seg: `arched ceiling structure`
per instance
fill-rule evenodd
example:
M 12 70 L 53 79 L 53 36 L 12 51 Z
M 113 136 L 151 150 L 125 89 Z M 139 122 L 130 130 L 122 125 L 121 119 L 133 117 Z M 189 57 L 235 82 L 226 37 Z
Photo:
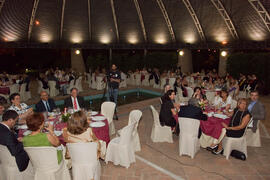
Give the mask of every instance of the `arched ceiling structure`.
M 0 42 L 1 46 L 16 45 L 56 46 L 66 46 L 70 45 L 94 47 L 96 46 L 133 47 L 157 46 L 158 47 L 173 46 L 177 47 L 186 46 L 193 46 L 215 44 L 239 44 L 244 45 L 244 43 L 257 44 L 268 46 L 270 38 L 270 0 L 156 0 L 81 0 L 77 1 L 73 0 L 0 0 Z

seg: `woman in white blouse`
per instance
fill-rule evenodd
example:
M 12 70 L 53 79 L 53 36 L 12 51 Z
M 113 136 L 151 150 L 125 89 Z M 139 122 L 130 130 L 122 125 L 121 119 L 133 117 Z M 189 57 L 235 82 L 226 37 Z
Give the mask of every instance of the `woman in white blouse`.
M 27 116 L 33 113 L 33 109 L 32 108 L 28 108 L 30 107 L 24 103 L 21 103 L 20 96 L 20 94 L 16 93 L 12 93 L 14 94 L 11 94 L 9 98 L 11 103 L 13 104 L 7 109 L 12 110 L 13 110 L 17 112 L 19 116 L 19 124 L 25 124 L 25 120 Z
M 229 110 L 231 106 L 232 100 L 231 96 L 229 96 L 228 92 L 224 90 L 222 90 L 220 94 L 220 96 L 216 96 L 214 100 L 214 106 L 219 108 L 226 108 L 224 109 Z

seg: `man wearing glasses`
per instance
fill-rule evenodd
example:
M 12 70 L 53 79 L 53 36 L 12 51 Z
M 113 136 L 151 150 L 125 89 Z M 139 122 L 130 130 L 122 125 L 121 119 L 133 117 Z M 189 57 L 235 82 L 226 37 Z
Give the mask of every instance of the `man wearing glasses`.
M 56 107 L 55 103 L 53 99 L 49 98 L 48 93 L 46 91 L 42 91 L 40 94 L 40 96 L 41 100 L 36 104 L 36 111 L 39 112 L 52 112 L 54 108 L 55 110 L 56 108 Z

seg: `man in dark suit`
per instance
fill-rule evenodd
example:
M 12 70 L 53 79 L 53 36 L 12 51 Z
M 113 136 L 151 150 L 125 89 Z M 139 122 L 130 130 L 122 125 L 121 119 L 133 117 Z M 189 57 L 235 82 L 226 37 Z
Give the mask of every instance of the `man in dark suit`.
M 181 105 L 180 110 L 178 114 L 178 117 L 190 118 L 200 120 L 206 121 L 207 119 L 207 115 L 203 114 L 202 110 L 199 105 L 199 100 L 195 98 L 191 98 L 188 102 L 188 105 L 186 106 L 182 106 Z M 201 130 L 199 127 L 198 139 L 201 135 Z
M 78 89 L 76 88 L 72 88 L 71 91 L 71 96 L 65 99 L 64 102 L 64 106 L 68 108 L 69 107 L 73 108 L 75 110 L 80 110 L 81 108 L 85 108 L 85 106 L 84 102 L 83 97 L 78 96 Z
M 40 96 L 41 100 L 36 104 L 36 111 L 39 112 L 52 112 L 54 108 L 55 109 L 57 108 L 53 99 L 49 98 L 48 93 L 46 91 L 42 91 L 40 94 Z
M 18 120 L 19 116 L 16 111 L 12 110 L 7 110 L 3 115 L 2 120 L 3 120 L 0 124 L 0 144 L 6 146 L 10 152 L 13 157 L 14 155 L 19 171 L 24 171 L 27 167 L 29 162 L 29 158 L 27 154 L 24 150 L 23 145 L 21 141 L 22 140 L 21 138 L 17 138 L 15 134 L 12 129 Z
M 265 118 L 265 108 L 263 104 L 258 100 L 259 96 L 259 95 L 258 91 L 253 91 L 250 93 L 250 97 L 251 101 L 249 105 L 248 106 L 248 111 L 251 113 L 253 121 L 252 128 L 251 128 L 254 133 L 255 133 L 257 129 L 257 125 L 259 120 L 264 120 Z

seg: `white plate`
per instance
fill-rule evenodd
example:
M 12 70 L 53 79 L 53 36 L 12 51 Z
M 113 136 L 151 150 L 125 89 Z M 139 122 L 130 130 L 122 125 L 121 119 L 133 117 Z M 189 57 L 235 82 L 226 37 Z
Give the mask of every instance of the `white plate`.
M 221 114 L 214 114 L 214 118 L 215 117 L 219 118 L 224 119 L 228 118 L 228 116 Z
M 28 129 L 27 125 L 20 125 L 19 124 L 18 129 Z
M 104 116 L 94 116 L 93 115 L 92 120 L 97 121 L 102 121 L 106 119 Z
M 91 116 L 97 115 L 99 113 L 96 111 L 92 111 L 91 114 Z
M 31 134 L 32 131 L 28 130 L 24 132 L 23 135 L 23 136 L 27 136 L 27 135 Z
M 92 122 L 91 124 L 90 122 L 90 127 L 101 127 L 105 126 L 105 123 L 103 122 Z
M 59 131 L 55 130 L 54 132 L 56 136 L 58 136 L 62 135 L 62 131 Z

